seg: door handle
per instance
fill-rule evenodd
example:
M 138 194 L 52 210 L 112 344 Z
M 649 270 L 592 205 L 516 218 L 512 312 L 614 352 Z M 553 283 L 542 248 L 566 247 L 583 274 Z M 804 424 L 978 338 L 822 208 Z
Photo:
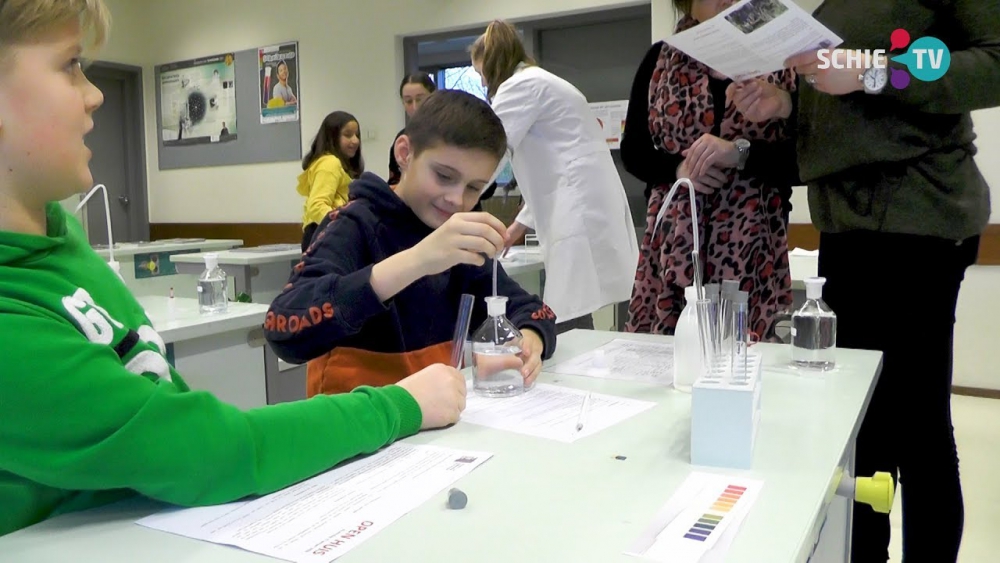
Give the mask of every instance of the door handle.
M 117 196 L 119 201 L 122 206 L 127 207 L 130 203 L 130 201 L 128 197 L 124 195 Z

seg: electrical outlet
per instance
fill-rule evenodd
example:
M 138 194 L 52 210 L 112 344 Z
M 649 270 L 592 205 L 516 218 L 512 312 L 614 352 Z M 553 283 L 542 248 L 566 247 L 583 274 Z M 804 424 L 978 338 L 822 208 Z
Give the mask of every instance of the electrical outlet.
M 364 134 L 364 140 L 373 140 L 377 138 L 376 130 L 372 129 L 365 129 Z

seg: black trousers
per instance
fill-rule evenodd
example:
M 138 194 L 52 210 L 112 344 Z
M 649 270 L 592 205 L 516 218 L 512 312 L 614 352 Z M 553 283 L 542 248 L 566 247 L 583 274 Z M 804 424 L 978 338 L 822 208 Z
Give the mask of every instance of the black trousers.
M 933 237 L 859 231 L 820 235 L 819 275 L 827 279 L 823 298 L 838 316 L 837 347 L 876 350 L 884 352 L 882 372 L 857 439 L 855 464 L 856 476 L 870 476 L 877 471 L 888 472 L 902 484 L 903 561 L 955 562 L 964 526 L 964 510 L 950 405 L 955 314 L 958 293 L 967 267 L 974 263 L 978 252 L 979 236 L 957 242 Z M 875 513 L 868 505 L 854 503 L 851 561 L 857 563 L 886 562 L 891 528 L 888 515 Z
M 302 252 L 305 253 L 310 245 L 313 237 L 318 229 L 319 224 L 315 223 L 311 223 L 305 227 L 301 244 Z

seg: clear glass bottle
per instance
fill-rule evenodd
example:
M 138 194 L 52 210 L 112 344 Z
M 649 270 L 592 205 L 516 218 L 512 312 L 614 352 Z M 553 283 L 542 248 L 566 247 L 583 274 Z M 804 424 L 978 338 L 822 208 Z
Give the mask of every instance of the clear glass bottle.
M 472 337 L 474 393 L 488 397 L 512 397 L 524 392 L 524 380 L 520 369 L 524 366 L 520 355 L 522 348 L 522 334 L 506 317 L 507 296 L 491 296 L 485 298 L 489 317 L 477 330 Z
M 218 255 L 213 253 L 204 254 L 206 268 L 199 278 L 197 289 L 200 313 L 205 314 L 223 313 L 227 311 L 228 303 L 228 293 L 227 289 L 228 281 L 227 273 L 218 266 Z
M 792 316 L 792 352 L 793 364 L 797 367 L 816 370 L 829 370 L 835 367 L 836 336 L 836 314 L 822 301 L 822 290 L 826 280 L 820 277 L 813 277 L 805 280 L 807 300 Z

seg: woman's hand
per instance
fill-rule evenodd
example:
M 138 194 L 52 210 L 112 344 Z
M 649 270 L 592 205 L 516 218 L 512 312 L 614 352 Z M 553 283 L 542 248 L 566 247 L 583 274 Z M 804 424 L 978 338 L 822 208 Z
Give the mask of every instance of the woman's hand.
M 726 91 L 727 105 L 731 103 L 736 106 L 737 110 L 749 121 L 758 123 L 776 119 L 786 119 L 791 116 L 792 106 L 791 94 L 783 89 L 764 80 L 757 79 L 739 83 L 729 84 Z
M 838 49 L 831 51 L 830 63 L 835 63 L 824 69 L 818 68 L 821 63 L 816 51 L 803 53 L 789 58 L 785 63 L 786 67 L 791 68 L 816 90 L 833 95 L 842 95 L 863 90 L 864 86 L 860 76 L 864 73 L 863 69 L 851 68 L 836 68 L 836 66 L 846 67 L 847 51 Z M 869 57 L 862 52 L 858 58 L 851 57 L 855 61 L 860 60 L 865 68 L 869 68 Z
M 507 228 L 505 235 L 506 237 L 506 243 L 502 253 L 504 257 L 512 246 L 519 243 L 523 244 L 523 240 L 526 232 L 527 232 L 527 226 L 515 221 Z
M 708 174 L 708 170 L 713 167 L 722 169 L 735 167 L 739 161 L 739 153 L 734 143 L 709 134 L 704 134 L 687 149 L 680 153 L 690 162 L 688 170 L 696 177 L 700 178 Z
M 676 173 L 676 178 L 687 178 L 691 180 L 694 186 L 695 191 L 704 194 L 711 194 L 716 190 L 723 187 L 727 180 L 727 176 L 725 172 L 715 167 L 710 167 L 705 175 L 698 177 L 694 176 L 691 172 L 692 167 L 689 159 L 685 159 L 677 168 Z

